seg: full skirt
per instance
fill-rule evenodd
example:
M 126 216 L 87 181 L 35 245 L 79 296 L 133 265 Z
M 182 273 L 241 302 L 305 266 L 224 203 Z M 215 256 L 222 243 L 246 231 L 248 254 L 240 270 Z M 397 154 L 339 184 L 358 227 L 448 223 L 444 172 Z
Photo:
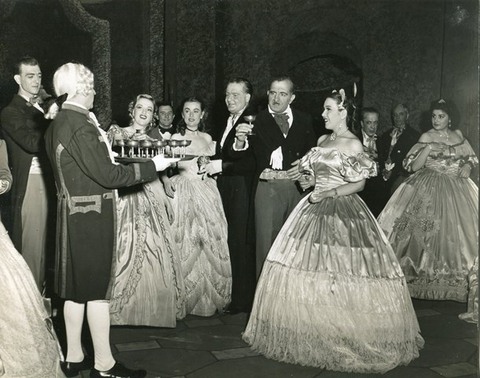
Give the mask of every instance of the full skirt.
M 22 378 L 47 378 L 64 377 L 60 367 L 60 361 L 63 357 L 50 319 L 32 274 L 23 258 L 15 249 L 2 223 L 0 223 L 0 288 L 0 376 L 7 378 L 17 377 Z
M 407 364 L 419 355 L 419 350 L 423 345 L 423 340 L 419 333 L 419 327 L 403 275 L 395 256 L 384 235 L 364 202 L 355 194 L 336 198 L 327 198 L 315 204 L 309 203 L 308 197 L 302 200 L 289 217 L 271 248 L 258 284 L 252 313 L 243 337 L 254 349 L 267 357 L 280 361 L 347 372 L 370 373 L 383 373 L 399 365 Z
M 133 325 L 167 327 L 175 327 L 177 319 L 185 317 L 185 303 L 183 277 L 181 271 L 179 254 L 168 218 L 165 205 L 169 203 L 160 181 L 156 180 L 152 182 L 121 191 L 117 204 L 118 233 L 117 238 L 117 258 L 112 284 L 112 298 L 110 302 L 111 320 L 112 325 Z
M 433 300 L 451 300 L 466 302 L 468 293 L 468 275 L 478 254 L 478 189 L 472 180 L 444 174 L 428 168 L 424 168 L 408 178 L 395 192 L 378 218 L 379 223 L 391 243 L 405 275 L 412 297 Z
M 186 313 L 202 316 L 212 316 L 216 311 L 221 312 L 231 302 L 231 293 L 232 281 L 230 259 L 227 241 L 228 235 L 227 224 L 220 196 L 214 179 L 206 176 L 202 179 L 185 175 L 178 175 L 171 178 L 176 188 L 175 197 L 172 201 L 175 215 L 175 222 L 173 226 L 175 233 L 175 239 L 180 252 L 182 269 L 184 277 L 186 296 Z

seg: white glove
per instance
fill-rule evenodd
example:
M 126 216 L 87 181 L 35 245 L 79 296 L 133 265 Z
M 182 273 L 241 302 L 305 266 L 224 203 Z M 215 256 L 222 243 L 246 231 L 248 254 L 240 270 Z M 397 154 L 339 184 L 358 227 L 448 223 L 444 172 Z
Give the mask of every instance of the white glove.
M 270 160 L 270 163 L 273 169 L 281 170 L 283 165 L 283 155 L 281 146 L 276 149 L 276 150 L 272 152 Z
M 395 165 L 395 163 L 385 163 L 385 169 L 388 171 L 394 170 L 393 169 Z
M 212 160 L 207 164 L 206 169 L 206 173 L 211 176 L 219 173 L 222 172 L 222 160 L 220 159 L 216 160 Z
M 155 165 L 156 171 L 162 171 L 169 167 L 171 163 L 170 161 L 166 160 L 164 156 L 162 155 L 157 155 L 151 159 L 153 161 Z

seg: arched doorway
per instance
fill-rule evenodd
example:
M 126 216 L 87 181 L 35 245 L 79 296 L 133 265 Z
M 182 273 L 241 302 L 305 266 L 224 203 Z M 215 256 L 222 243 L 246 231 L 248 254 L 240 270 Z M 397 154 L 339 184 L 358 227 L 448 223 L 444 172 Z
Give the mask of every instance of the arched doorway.
M 356 88 L 357 107 L 361 107 L 363 95 L 362 87 L 361 54 L 350 41 L 334 33 L 317 30 L 296 37 L 285 46 L 278 50 L 273 59 L 272 72 L 285 72 L 292 77 L 296 87 L 295 107 L 305 111 L 314 117 L 314 125 L 318 136 L 325 133 L 324 122 L 322 116 L 324 98 L 334 89 L 344 88 L 347 93 L 353 94 L 353 87 L 355 82 Z

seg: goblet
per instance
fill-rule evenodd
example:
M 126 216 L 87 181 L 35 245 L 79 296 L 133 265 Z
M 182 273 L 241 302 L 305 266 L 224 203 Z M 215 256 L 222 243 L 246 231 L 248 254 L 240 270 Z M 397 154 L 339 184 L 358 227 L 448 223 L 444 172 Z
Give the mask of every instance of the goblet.
M 137 155 L 135 153 L 135 147 L 137 147 L 139 146 L 139 142 L 136 140 L 129 139 L 126 144 L 130 148 L 129 152 L 129 156 L 132 157 L 137 157 Z
M 121 152 L 120 156 L 123 157 L 124 157 L 125 153 L 125 140 L 123 139 L 118 139 L 114 140 L 114 146 L 120 146 L 121 148 Z
M 169 143 L 165 140 L 157 140 L 153 142 L 153 146 L 157 149 L 156 150 L 157 155 L 164 154 L 164 147 Z
M 142 157 L 148 158 L 150 157 L 150 153 L 149 149 L 153 146 L 153 144 L 151 140 L 145 139 L 140 142 L 140 144 L 143 150 L 142 153 L 143 151 Z
M 256 115 L 247 115 L 243 118 L 248 122 L 251 127 L 252 125 L 253 127 L 252 122 L 254 122 L 256 118 Z M 252 131 L 254 130 L 250 130 L 247 134 L 248 135 L 254 135 L 256 134 Z
M 181 140 L 179 144 L 181 146 L 180 157 L 183 157 L 183 159 L 186 155 L 186 147 L 190 145 L 192 141 L 190 140 Z
M 171 157 L 174 158 L 175 158 L 175 148 L 179 146 L 180 141 L 178 140 L 176 140 L 170 139 L 169 144 L 170 149 L 171 153 Z

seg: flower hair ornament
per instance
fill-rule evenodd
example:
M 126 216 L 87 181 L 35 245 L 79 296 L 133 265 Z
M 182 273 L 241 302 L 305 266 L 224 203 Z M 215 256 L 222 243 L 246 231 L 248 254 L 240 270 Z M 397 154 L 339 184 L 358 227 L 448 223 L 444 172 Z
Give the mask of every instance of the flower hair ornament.
M 343 88 L 338 91 L 337 90 L 333 90 L 332 93 L 339 93 L 341 97 L 342 100 L 341 101 L 338 105 L 339 110 L 343 110 L 345 109 L 344 104 L 346 97 L 344 89 Z

